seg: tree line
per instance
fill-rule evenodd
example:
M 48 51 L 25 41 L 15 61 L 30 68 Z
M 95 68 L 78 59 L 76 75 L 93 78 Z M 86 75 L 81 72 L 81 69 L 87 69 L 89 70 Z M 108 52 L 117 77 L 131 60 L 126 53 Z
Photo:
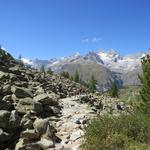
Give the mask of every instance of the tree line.
M 81 78 L 78 70 L 76 70 L 74 74 L 75 75 L 70 75 L 68 71 L 62 71 L 60 74 L 60 76 L 71 80 L 77 83 L 79 83 L 83 85 L 88 88 L 89 88 L 90 92 L 94 93 L 97 89 L 97 80 L 96 80 L 94 75 L 92 74 L 89 80 L 85 81 L 84 82 Z M 116 83 L 114 82 L 112 82 L 112 83 L 109 90 L 108 89 L 109 96 L 114 97 L 118 97 L 119 89 Z M 53 75 L 53 70 L 52 72 L 51 68 L 48 68 L 46 72 L 46 70 L 43 64 L 40 69 L 40 72 L 47 73 L 51 75 Z

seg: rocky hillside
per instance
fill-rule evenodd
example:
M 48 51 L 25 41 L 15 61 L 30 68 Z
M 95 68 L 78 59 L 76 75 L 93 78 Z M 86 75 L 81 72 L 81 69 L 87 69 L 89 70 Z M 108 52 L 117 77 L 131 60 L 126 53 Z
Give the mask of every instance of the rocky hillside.
M 54 135 L 56 131 L 49 121 L 49 117 L 53 116 L 57 116 L 60 111 L 61 107 L 58 101 L 59 99 L 75 95 L 80 93 L 86 93 L 86 89 L 80 85 L 65 79 L 61 78 L 58 76 L 50 76 L 44 73 L 40 73 L 36 70 L 27 69 L 20 63 L 14 59 L 11 55 L 4 51 L 5 50 L 0 49 L 0 94 L 1 92 L 0 99 L 0 149 L 2 150 L 7 148 L 12 149 L 20 150 L 31 149 L 42 149 L 46 146 L 50 147 L 54 145 L 53 142 L 59 142 L 59 138 Z
M 26 68 L 21 62 L 14 59 L 11 55 L 4 51 L 5 50 L 0 49 L 0 99 L 0 149 L 3 150 L 47 150 L 51 149 L 55 150 L 66 149 L 78 149 L 81 145 L 84 133 L 83 130 L 87 123 L 90 118 L 94 117 L 98 114 L 109 113 L 117 113 L 119 107 L 121 111 L 127 108 L 123 103 L 118 102 L 118 100 L 105 97 L 97 95 L 97 96 L 89 93 L 88 89 L 76 83 L 58 76 L 45 74 L 33 69 Z

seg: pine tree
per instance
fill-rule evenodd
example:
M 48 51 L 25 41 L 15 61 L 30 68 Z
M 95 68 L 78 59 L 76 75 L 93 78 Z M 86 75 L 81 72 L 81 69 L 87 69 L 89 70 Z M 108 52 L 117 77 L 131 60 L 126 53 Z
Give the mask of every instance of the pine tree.
M 22 55 L 20 54 L 18 58 L 18 61 L 21 66 L 24 66 L 24 63 L 22 59 Z
M 69 80 L 70 76 L 69 73 L 70 72 L 64 71 L 60 73 L 60 76 L 65 77 L 63 78 L 68 78 Z
M 110 90 L 109 91 L 110 96 L 113 97 L 118 97 L 118 92 L 119 90 L 115 82 L 113 82 Z
M 51 68 L 48 68 L 47 73 L 51 75 L 53 75 L 53 70 L 52 72 Z
M 140 80 L 142 85 L 141 86 L 140 95 L 141 101 L 142 99 L 141 107 L 144 112 L 145 113 L 147 114 L 148 113 L 149 115 L 150 111 L 150 55 L 146 55 L 144 58 L 143 57 L 141 62 L 142 64 L 142 71 L 144 73 L 140 76 L 139 77 Z
M 20 54 L 18 58 L 20 61 L 22 59 L 22 55 Z
M 43 64 L 40 69 L 41 74 L 42 73 L 45 73 L 45 68 Z
M 65 73 L 65 77 L 69 79 L 70 77 L 69 72 L 66 71 Z
M 90 91 L 94 93 L 94 92 L 96 89 L 97 80 L 95 79 L 94 75 L 92 75 L 90 80 L 89 81 L 88 88 L 89 86 Z
M 70 75 L 70 80 L 74 81 L 72 80 L 74 80 L 72 75 L 71 77 Z
M 79 74 L 77 69 L 74 76 L 74 81 L 78 83 L 80 82 L 80 79 Z

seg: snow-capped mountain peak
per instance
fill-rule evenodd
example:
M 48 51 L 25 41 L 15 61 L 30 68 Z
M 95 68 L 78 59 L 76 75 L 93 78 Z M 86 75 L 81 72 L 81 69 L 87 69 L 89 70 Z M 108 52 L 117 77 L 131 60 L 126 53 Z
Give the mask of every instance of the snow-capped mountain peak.
M 104 64 L 106 64 L 112 62 L 117 62 L 117 61 L 122 59 L 122 58 L 114 49 L 110 49 L 110 51 L 106 52 L 103 50 L 101 50 L 97 53 L 99 56 L 104 62 Z
M 67 60 L 68 58 L 68 60 L 72 59 L 76 59 L 82 56 L 79 54 L 81 53 L 77 52 L 72 55 L 60 58 L 63 60 L 66 59 Z
M 82 63 L 86 60 L 94 61 L 95 62 L 100 65 L 102 65 L 107 68 L 108 68 L 112 71 L 119 72 L 126 72 L 131 71 L 137 68 L 141 65 L 141 58 L 145 56 L 146 53 L 141 53 L 129 56 L 125 56 L 123 57 L 113 49 L 111 49 L 108 51 L 101 50 L 97 52 L 90 52 L 86 55 L 85 56 L 81 56 L 79 52 L 76 52 L 75 54 L 65 57 L 58 59 L 43 60 L 39 60 L 37 59 L 32 61 L 24 58 L 22 58 L 22 61 L 26 64 L 31 65 L 34 67 L 38 68 L 42 65 L 43 65 L 48 68 L 49 67 L 50 67 L 54 70 L 57 70 L 57 68 L 62 68 L 62 66 L 72 63 L 74 63 L 78 62 Z
M 34 64 L 32 60 L 29 60 L 25 58 L 21 58 L 21 60 L 22 60 L 24 64 L 29 65 L 33 65 Z

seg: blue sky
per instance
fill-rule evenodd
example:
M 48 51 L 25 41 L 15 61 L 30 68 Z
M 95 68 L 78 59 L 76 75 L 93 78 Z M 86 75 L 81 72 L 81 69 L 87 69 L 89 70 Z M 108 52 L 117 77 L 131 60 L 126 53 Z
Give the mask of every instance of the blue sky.
M 54 57 L 60 57 L 69 55 L 77 51 L 84 55 L 89 51 L 97 50 L 102 48 L 107 50 L 111 48 L 115 49 L 122 54 L 131 54 L 150 48 L 150 0 L 0 0 L 0 44 L 6 48 L 11 54 L 16 57 L 20 54 L 28 58 L 35 58 L 48 59 Z

